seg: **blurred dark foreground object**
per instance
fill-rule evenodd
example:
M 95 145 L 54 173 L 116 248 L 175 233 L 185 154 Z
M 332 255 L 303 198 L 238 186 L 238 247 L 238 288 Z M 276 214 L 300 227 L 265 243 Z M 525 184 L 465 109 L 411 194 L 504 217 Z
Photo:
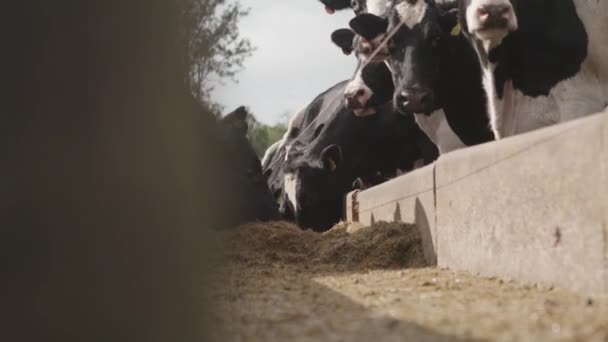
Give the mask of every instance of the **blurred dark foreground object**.
M 232 199 L 220 189 L 227 181 L 222 152 L 214 148 L 218 138 L 215 119 L 198 108 L 193 102 L 184 81 L 187 69 L 178 30 L 178 2 L 169 0 L 91 1 L 59 1 L 14 1 L 2 10 L 2 55 L 2 98 L 0 112 L 0 261 L 2 276 L 0 283 L 0 341 L 204 341 L 204 319 L 203 284 L 206 257 L 211 254 L 206 228 L 221 225 L 229 216 L 224 206 Z
M 254 221 L 267 221 L 279 219 L 279 213 L 278 206 L 271 194 L 267 181 L 263 174 L 260 160 L 247 137 L 248 129 L 247 119 L 250 114 L 246 108 L 240 107 L 222 118 L 219 123 L 220 135 L 223 139 L 221 145 L 223 149 L 222 155 L 230 157 L 225 160 L 227 173 L 225 175 L 227 182 L 222 192 L 228 196 L 223 200 L 227 203 L 228 211 L 223 226 L 232 226 Z

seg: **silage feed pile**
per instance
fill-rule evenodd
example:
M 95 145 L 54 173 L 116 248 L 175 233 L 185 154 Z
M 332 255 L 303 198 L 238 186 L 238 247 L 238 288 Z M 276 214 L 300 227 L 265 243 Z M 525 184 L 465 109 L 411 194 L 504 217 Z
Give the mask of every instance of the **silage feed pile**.
M 339 224 L 329 231 L 321 234 L 303 230 L 289 223 L 277 222 L 276 223 L 244 225 L 227 237 L 227 245 L 223 248 L 228 259 L 249 263 L 250 265 L 273 263 L 301 264 L 314 265 L 317 271 L 370 269 L 374 268 L 391 269 L 421 267 L 425 266 L 420 236 L 415 227 L 411 225 L 380 223 L 372 227 L 359 227 L 355 225 Z
M 207 273 L 211 274 L 210 290 L 206 294 L 205 302 L 213 306 L 212 315 L 206 318 L 215 341 L 404 341 L 515 340 L 543 341 L 554 340 L 608 341 L 608 298 L 585 297 L 552 287 L 532 286 L 425 266 L 420 237 L 414 225 L 378 223 L 371 227 L 341 224 L 322 234 L 302 230 L 290 224 L 278 222 L 249 224 L 230 231 L 221 232 L 217 237 L 219 259 Z

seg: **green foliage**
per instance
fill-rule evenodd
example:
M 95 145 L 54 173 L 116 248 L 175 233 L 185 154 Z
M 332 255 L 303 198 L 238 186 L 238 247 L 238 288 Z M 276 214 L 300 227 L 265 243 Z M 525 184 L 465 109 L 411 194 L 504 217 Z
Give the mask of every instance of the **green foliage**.
M 258 156 L 262 157 L 268 147 L 269 147 L 275 142 L 282 138 L 287 129 L 286 125 L 282 123 L 276 124 L 271 126 L 258 122 L 253 115 L 250 115 L 248 119 L 249 129 L 249 139 Z
M 248 40 L 241 37 L 238 27 L 239 20 L 248 14 L 249 10 L 242 7 L 238 0 L 181 0 L 182 16 L 183 43 L 187 48 L 188 54 L 184 64 L 188 70 L 190 84 L 192 92 L 199 101 L 208 111 L 220 117 L 223 108 L 208 97 L 215 85 L 220 84 L 226 80 L 235 80 L 235 75 L 242 69 L 243 63 L 252 53 L 254 49 Z M 261 157 L 271 144 L 281 139 L 286 130 L 286 124 L 278 124 L 271 126 L 258 122 L 253 115 L 249 115 L 249 138 L 257 154 Z
M 239 20 L 249 13 L 249 9 L 244 9 L 238 1 L 226 0 L 183 0 L 183 26 L 185 41 L 188 50 L 189 80 L 193 94 L 212 111 L 216 113 L 221 112 L 221 107 L 211 101 L 209 95 L 215 85 L 220 84 L 226 80 L 235 80 L 235 75 L 242 69 L 243 63 L 252 53 L 254 49 L 249 41 L 241 37 L 238 27 Z

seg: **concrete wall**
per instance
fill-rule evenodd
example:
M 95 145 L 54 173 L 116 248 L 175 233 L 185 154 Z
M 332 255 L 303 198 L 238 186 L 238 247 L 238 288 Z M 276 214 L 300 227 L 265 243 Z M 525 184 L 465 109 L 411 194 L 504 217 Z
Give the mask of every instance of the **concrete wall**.
M 425 250 L 430 261 L 435 255 L 439 266 L 530 282 L 548 283 L 587 293 L 608 293 L 608 114 L 604 113 L 526 134 L 442 155 L 435 164 L 358 194 L 359 210 L 359 221 L 368 224 L 380 220 L 414 222 L 419 224 L 425 243 Z

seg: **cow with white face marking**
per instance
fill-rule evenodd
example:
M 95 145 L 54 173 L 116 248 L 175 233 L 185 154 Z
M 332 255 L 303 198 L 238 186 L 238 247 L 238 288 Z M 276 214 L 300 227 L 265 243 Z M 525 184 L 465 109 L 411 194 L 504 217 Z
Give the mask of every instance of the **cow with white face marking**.
M 349 54 L 353 51 L 356 51 L 358 64 L 354 75 L 346 87 L 344 94 L 346 107 L 353 111 L 354 115 L 361 116 L 375 115 L 377 107 L 389 101 L 392 97 L 394 90 L 391 73 L 387 66 L 383 63 L 367 63 L 366 59 L 361 57 L 366 55 L 363 52 L 371 53 L 371 50 L 365 50 L 368 44 L 355 36 L 354 32 L 348 29 L 340 29 L 333 32 L 331 37 L 333 42 L 341 48 L 344 53 Z
M 459 0 L 460 22 L 464 33 L 476 51 L 481 63 L 484 87 L 488 98 L 488 108 L 492 127 L 497 138 L 505 137 L 602 111 L 608 103 L 608 1 L 570 0 Z
M 416 120 L 429 137 L 438 144 L 442 153 L 453 149 L 491 141 L 493 137 L 486 113 L 486 103 L 480 79 L 479 65 L 475 53 L 466 40 L 460 33 L 457 21 L 458 14 L 453 4 L 439 4 L 429 0 L 397 0 L 385 19 L 369 14 L 361 15 L 351 21 L 351 27 L 359 34 L 373 41 L 375 37 L 383 37 L 394 30 L 394 34 L 384 48 L 391 69 L 396 89 L 394 97 L 394 105 L 405 113 L 414 113 Z M 379 25 L 383 20 L 386 25 Z
M 343 53 L 348 55 L 354 52 L 358 62 L 354 75 L 347 86 L 344 94 L 346 105 L 356 116 L 364 116 L 376 114 L 374 109 L 391 100 L 394 89 L 391 73 L 387 65 L 381 62 L 388 57 L 379 53 L 374 59 L 381 63 L 369 63 L 369 58 L 367 58 L 373 51 L 373 47 L 381 42 L 383 36 L 375 37 L 372 41 L 368 41 L 362 37 L 357 35 L 351 29 L 338 29 L 331 34 L 331 39 L 336 45 L 342 49 Z M 379 25 L 385 25 L 379 29 L 384 31 L 386 27 L 384 22 L 380 22 Z
M 357 116 L 365 116 L 377 114 L 376 108 L 390 101 L 394 92 L 394 88 L 390 71 L 384 63 L 372 63 L 364 65 L 360 63 L 355 74 L 347 86 L 344 93 L 345 101 L 346 106 Z
M 391 85 L 384 84 L 384 88 L 395 85 L 394 100 L 395 106 L 406 115 L 413 114 L 419 126 L 437 146 L 442 153 L 492 140 L 493 136 L 486 116 L 484 96 L 481 86 L 479 66 L 474 52 L 464 38 L 452 33 L 457 21 L 456 13 L 449 13 L 450 5 L 428 6 L 422 1 L 416 8 L 416 3 L 410 1 L 403 4 L 398 0 L 388 13 L 388 19 L 367 13 L 358 16 L 351 21 L 351 26 L 361 39 L 351 39 L 353 45 L 350 49 L 355 52 L 361 64 L 366 67 L 374 63 L 387 63 L 392 74 Z M 406 9 L 414 16 L 408 17 L 387 45 L 379 45 L 401 20 L 398 11 Z M 345 50 L 347 39 L 340 42 L 333 41 Z M 439 16 L 441 10 L 442 22 L 434 25 L 433 20 Z M 377 89 L 378 85 L 366 84 L 367 88 Z M 360 47 L 362 40 L 371 46 Z M 377 49 L 374 59 L 370 60 L 370 55 Z M 346 29 L 342 29 L 341 36 L 346 36 Z M 439 36 L 443 41 L 435 41 Z M 421 23 L 414 23 L 417 19 Z
M 293 208 L 287 199 L 284 187 L 284 169 L 286 157 L 291 149 L 294 142 L 296 142 L 302 132 L 310 125 L 314 122 L 320 113 L 335 110 L 336 106 L 335 99 L 343 94 L 344 88 L 346 82 L 340 82 L 317 96 L 309 104 L 299 111 L 294 114 L 289 121 L 287 130 L 283 138 L 279 141 L 275 151 L 267 151 L 268 156 L 263 164 L 263 173 L 266 178 L 271 192 L 279 207 L 279 211 L 284 219 L 290 221 L 294 220 Z
M 341 219 L 345 196 L 352 188 L 354 181 L 361 177 L 366 183 L 378 182 L 378 172 L 385 178 L 394 177 L 398 169 L 410 171 L 421 158 L 427 164 L 436 158 L 437 152 L 433 145 L 417 127 L 411 118 L 405 117 L 395 112 L 390 104 L 381 108 L 375 108 L 379 115 L 363 117 L 355 116 L 344 104 L 342 95 L 347 84 L 346 80 L 337 85 L 341 90 L 330 102 L 311 124 L 304 129 L 292 144 L 288 152 L 284 168 L 284 189 L 289 203 L 294 212 L 295 220 L 301 227 L 322 231 L 327 230 Z
M 328 14 L 333 14 L 337 11 L 343 10 L 348 8 L 352 9 L 355 14 L 359 14 L 368 12 L 380 15 L 382 14 L 392 1 L 388 0 L 319 0 L 325 5 L 325 9 Z
M 275 151 L 267 151 L 268 157 L 263 165 L 263 174 L 268 185 L 271 194 L 278 207 L 278 209 L 281 219 L 289 221 L 294 221 L 293 211 L 292 209 L 287 201 L 286 194 L 283 187 L 285 158 L 287 152 L 285 147 L 281 145 L 282 141 L 279 141 L 270 147 Z

